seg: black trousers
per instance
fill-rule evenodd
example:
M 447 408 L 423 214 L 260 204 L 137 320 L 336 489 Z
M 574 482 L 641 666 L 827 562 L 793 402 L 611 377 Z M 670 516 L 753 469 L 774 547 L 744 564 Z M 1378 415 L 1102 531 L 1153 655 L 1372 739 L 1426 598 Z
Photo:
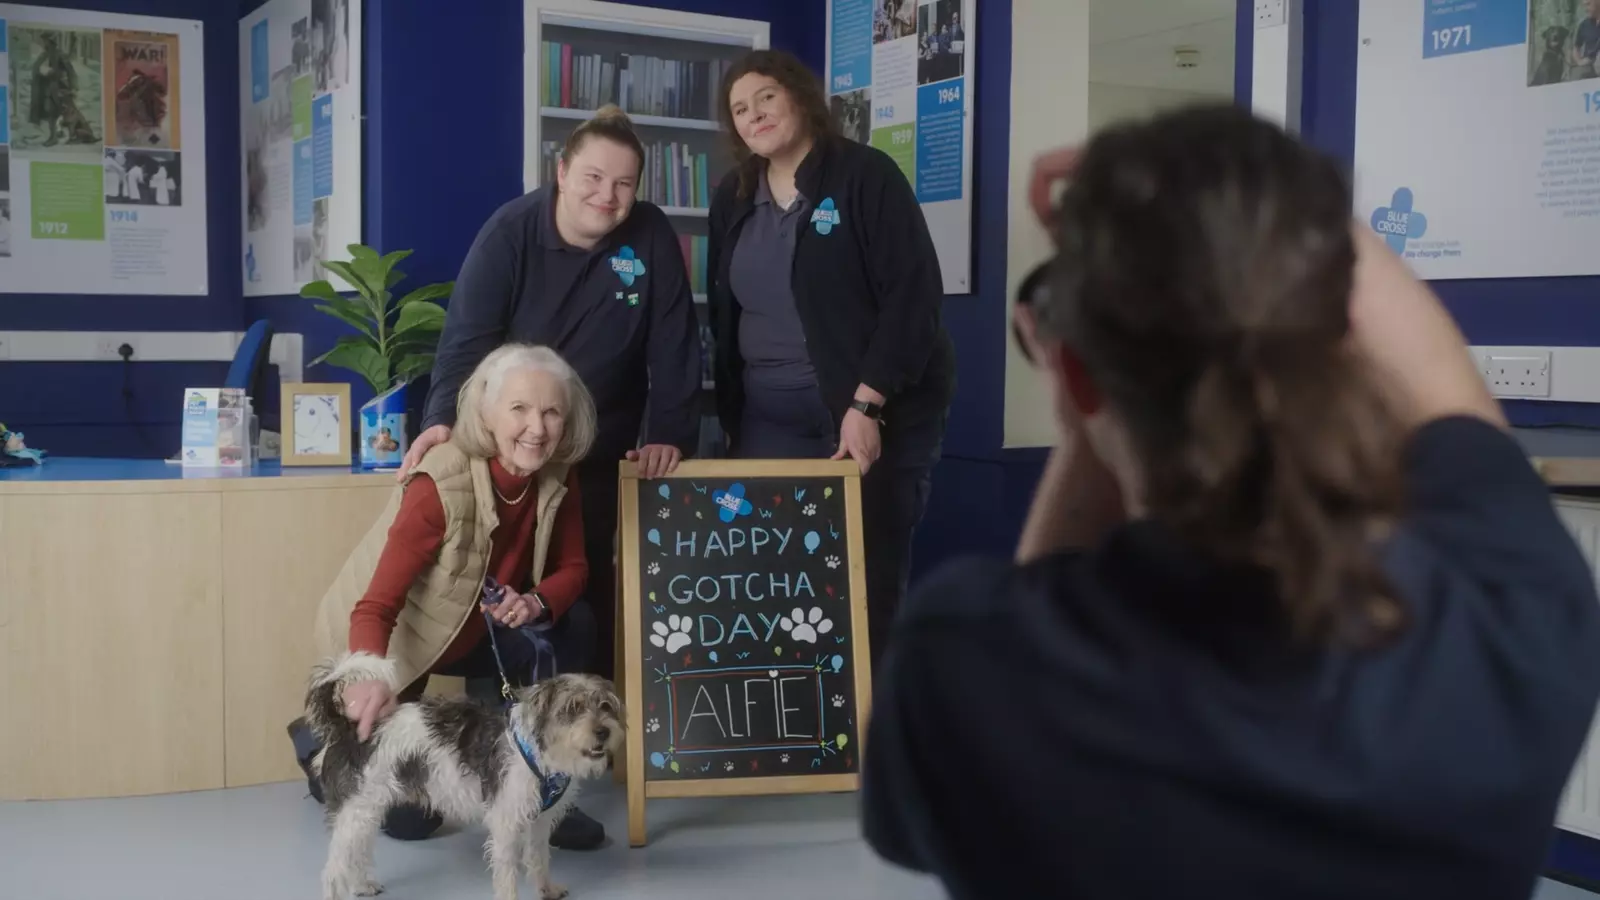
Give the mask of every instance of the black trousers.
M 941 454 L 945 422 L 944 416 L 917 423 L 888 422 L 882 429 L 882 453 L 862 481 L 862 506 L 871 658 L 874 668 L 880 661 L 896 613 L 908 587 L 914 534 L 926 511 L 931 491 L 931 473 Z M 735 457 L 795 459 L 829 457 L 837 450 L 838 436 L 831 414 L 815 388 L 775 389 L 747 382 L 745 407 L 734 452 Z
M 596 644 L 596 616 L 585 599 L 579 598 L 544 635 L 553 647 L 556 670 L 562 672 L 589 672 Z M 486 636 L 467 655 L 447 665 L 436 668 L 428 674 L 466 678 L 469 695 L 482 699 L 499 699 L 500 677 L 490 639 Z M 535 654 L 533 645 L 517 632 L 501 628 L 496 635 L 507 676 L 513 687 L 524 687 L 531 683 Z M 400 702 L 409 702 L 424 694 L 429 675 L 415 682 L 397 698 Z M 549 659 L 540 663 L 540 674 L 547 678 L 551 670 Z
M 585 596 L 595 621 L 595 646 L 584 671 L 609 679 L 616 679 L 615 641 L 616 627 L 616 535 L 618 520 L 618 483 L 620 454 L 593 454 L 578 466 L 578 476 L 583 522 L 584 541 L 589 573 Z M 565 671 L 579 671 L 568 666 Z

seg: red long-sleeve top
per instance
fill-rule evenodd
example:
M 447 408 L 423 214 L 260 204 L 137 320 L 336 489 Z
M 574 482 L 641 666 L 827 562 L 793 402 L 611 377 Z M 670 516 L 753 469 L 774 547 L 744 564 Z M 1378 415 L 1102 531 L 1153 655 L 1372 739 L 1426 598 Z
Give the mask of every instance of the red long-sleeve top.
M 409 482 L 368 589 L 352 610 L 348 649 L 386 656 L 390 636 L 412 585 L 425 570 L 436 563 L 446 529 L 442 503 L 432 479 L 421 474 Z M 499 492 L 495 499 L 499 524 L 491 535 L 488 575 L 499 583 L 525 594 L 530 587 L 538 504 L 537 490 L 528 479 L 511 475 L 496 461 L 490 460 L 491 479 Z M 535 587 L 548 606 L 552 617 L 557 619 L 580 597 L 587 583 L 588 568 L 584 546 L 580 497 L 575 473 L 568 476 L 567 493 L 559 506 L 548 549 L 544 577 Z M 444 665 L 468 655 L 487 634 L 484 618 L 475 611 L 435 665 Z

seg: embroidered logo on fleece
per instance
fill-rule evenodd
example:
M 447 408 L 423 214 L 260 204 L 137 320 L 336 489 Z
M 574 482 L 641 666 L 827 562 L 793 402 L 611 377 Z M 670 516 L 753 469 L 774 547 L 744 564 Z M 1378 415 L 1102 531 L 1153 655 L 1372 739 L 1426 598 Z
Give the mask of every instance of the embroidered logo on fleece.
M 835 226 L 841 224 L 842 220 L 841 213 L 836 209 L 832 197 L 824 198 L 812 214 L 811 221 L 818 233 L 825 236 L 829 234 Z
M 637 279 L 642 278 L 646 273 L 646 267 L 642 260 L 636 258 L 634 251 L 630 246 L 624 245 L 617 254 L 609 260 L 612 271 L 616 273 L 625 286 L 632 287 Z

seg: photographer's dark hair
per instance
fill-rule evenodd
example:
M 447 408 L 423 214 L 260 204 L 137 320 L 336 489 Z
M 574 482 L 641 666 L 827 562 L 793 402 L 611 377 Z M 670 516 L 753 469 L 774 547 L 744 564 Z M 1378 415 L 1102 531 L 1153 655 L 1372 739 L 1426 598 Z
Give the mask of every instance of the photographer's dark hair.
M 1350 185 L 1334 161 L 1235 106 L 1195 107 L 1104 132 L 1088 146 L 1058 211 L 1058 253 L 1047 290 L 1034 295 L 1040 335 L 1062 340 L 1081 358 L 1092 379 L 1124 423 L 1144 473 L 1148 514 L 1215 559 L 1261 567 L 1273 574 L 1296 635 L 1317 640 L 1375 644 L 1403 629 L 1407 616 L 1379 567 L 1375 545 L 1399 515 L 1403 497 L 1399 466 L 1403 429 L 1347 338 L 1355 252 Z
M 825 140 L 837 133 L 829 110 L 828 103 L 820 78 L 796 57 L 787 52 L 775 50 L 755 50 L 739 58 L 723 76 L 718 116 L 730 143 L 733 156 L 740 175 L 739 196 L 746 197 L 754 193 L 756 181 L 766 163 L 751 151 L 739 135 L 732 116 L 730 96 L 733 85 L 745 75 L 758 74 L 772 78 L 785 90 L 800 113 L 809 134 L 814 140 Z

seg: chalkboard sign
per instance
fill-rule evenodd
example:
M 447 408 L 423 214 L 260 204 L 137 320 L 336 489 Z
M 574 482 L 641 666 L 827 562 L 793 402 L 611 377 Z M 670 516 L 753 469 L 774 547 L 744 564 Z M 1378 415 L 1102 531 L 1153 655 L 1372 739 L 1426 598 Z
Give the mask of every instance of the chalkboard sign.
M 629 706 L 628 769 L 631 843 L 644 844 L 643 805 L 646 797 L 850 791 L 858 786 L 859 752 L 870 688 L 858 469 L 852 461 L 687 461 L 669 478 L 641 481 L 625 463 L 621 488 L 622 688 Z

